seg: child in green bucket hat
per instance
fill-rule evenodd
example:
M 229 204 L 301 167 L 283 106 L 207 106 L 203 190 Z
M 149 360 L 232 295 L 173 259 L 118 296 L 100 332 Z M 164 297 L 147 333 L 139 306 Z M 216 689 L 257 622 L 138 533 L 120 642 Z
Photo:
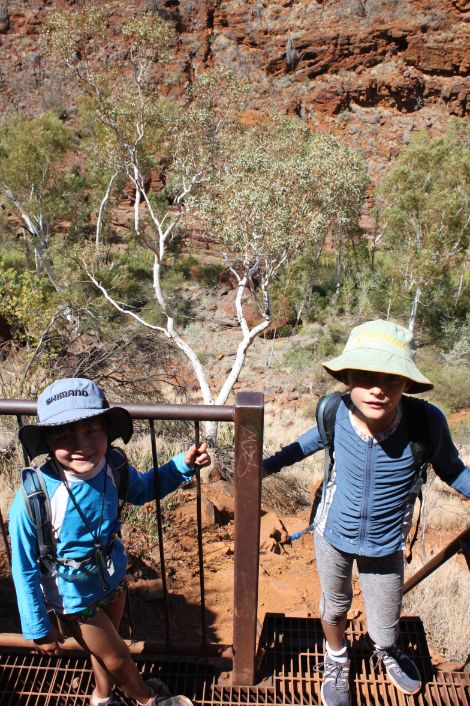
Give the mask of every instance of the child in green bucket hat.
M 417 467 L 412 440 L 417 426 L 426 430 L 429 461 L 437 474 L 454 489 L 470 498 L 470 470 L 460 458 L 451 438 L 445 417 L 437 407 L 422 400 L 412 400 L 408 395 L 431 390 L 434 384 L 419 370 L 415 361 L 416 347 L 410 330 L 390 321 L 374 320 L 353 328 L 341 355 L 322 364 L 329 374 L 347 386 L 347 391 L 341 396 L 334 420 L 334 455 L 333 466 L 324 497 L 317 508 L 313 524 L 316 562 L 322 589 L 320 615 L 326 639 L 326 654 L 323 666 L 324 676 L 321 693 L 323 706 L 350 706 L 349 675 L 350 663 L 345 635 L 347 616 L 352 600 L 352 569 L 355 561 L 360 578 L 370 640 L 376 662 L 384 667 L 391 682 L 403 693 L 414 694 L 421 689 L 421 677 L 413 660 L 397 646 L 404 577 L 403 552 L 412 514 L 416 483 L 421 470 Z M 326 447 L 318 428 L 314 427 L 263 462 L 264 475 L 275 473 Z

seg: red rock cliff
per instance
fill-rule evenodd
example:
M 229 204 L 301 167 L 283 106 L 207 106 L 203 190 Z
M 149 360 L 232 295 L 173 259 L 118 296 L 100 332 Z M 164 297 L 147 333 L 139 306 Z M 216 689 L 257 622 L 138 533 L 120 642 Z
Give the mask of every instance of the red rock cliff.
M 249 77 L 256 90 L 252 108 L 275 103 L 281 109 L 299 115 L 318 127 L 338 135 L 367 158 L 372 176 L 379 176 L 390 158 L 408 142 L 413 131 L 426 128 L 437 134 L 443 131 L 451 115 L 466 116 L 469 89 L 470 47 L 469 35 L 470 5 L 466 0 L 132 0 L 125 2 L 114 0 L 105 3 L 110 12 L 110 34 L 128 17 L 151 8 L 173 23 L 179 37 L 169 90 L 177 94 L 196 73 L 216 64 L 227 65 Z M 43 57 L 39 32 L 49 12 L 82 6 L 81 0 L 10 0 L 0 3 L 1 98 L 3 110 L 39 110 L 66 102 L 73 103 L 73 90 L 68 92 L 63 77 L 49 67 Z

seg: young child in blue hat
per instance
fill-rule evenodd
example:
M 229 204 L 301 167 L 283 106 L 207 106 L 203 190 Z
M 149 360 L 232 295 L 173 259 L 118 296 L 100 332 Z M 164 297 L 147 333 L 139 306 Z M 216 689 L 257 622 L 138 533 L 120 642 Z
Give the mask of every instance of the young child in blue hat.
M 409 438 L 410 416 L 417 407 L 407 403 L 408 395 L 432 389 L 433 385 L 416 366 L 414 341 L 409 330 L 390 321 L 375 320 L 353 328 L 341 356 L 322 364 L 329 373 L 348 387 L 337 408 L 334 430 L 334 467 L 314 522 L 315 557 L 322 590 L 320 614 L 326 641 L 326 652 L 321 696 L 324 706 L 350 706 L 349 677 L 350 663 L 345 635 L 347 616 L 352 600 L 352 567 L 356 561 L 360 578 L 369 634 L 377 662 L 383 665 L 391 682 L 403 693 L 414 694 L 421 688 L 421 677 L 413 661 L 397 645 L 404 579 L 403 551 L 412 510 L 410 499 L 418 471 Z M 466 496 L 470 497 L 470 470 L 461 460 L 451 438 L 447 423 L 441 411 L 433 405 L 424 402 L 420 412 L 424 415 L 430 443 L 430 462 L 436 473 L 453 488 Z M 264 473 L 270 475 L 326 447 L 315 426 L 294 442 L 264 461 Z
M 110 408 L 103 392 L 94 382 L 84 378 L 67 378 L 52 383 L 39 395 L 37 409 L 38 423 L 23 426 L 18 435 L 31 460 L 41 454 L 49 454 L 40 471 L 49 498 L 53 532 L 56 544 L 56 559 L 48 571 L 41 569 L 38 559 L 38 536 L 27 510 L 24 492 L 18 491 L 11 508 L 9 525 L 12 549 L 12 567 L 23 633 L 25 639 L 32 639 L 40 652 L 50 655 L 59 654 L 62 635 L 50 619 L 48 610 L 54 609 L 60 625 L 65 623 L 68 631 L 90 654 L 96 684 L 90 699 L 90 706 L 110 706 L 122 702 L 112 693 L 115 685 L 142 706 L 165 706 L 192 705 L 185 696 L 171 696 L 161 680 L 151 679 L 144 683 L 118 630 L 124 609 L 125 593 L 124 588 L 127 560 L 125 548 L 119 536 L 118 496 L 113 475 L 107 457 L 110 444 L 119 437 L 127 444 L 133 433 L 132 420 L 128 412 L 119 406 Z M 196 468 L 210 465 L 205 443 L 178 455 L 159 468 L 160 497 L 163 497 L 191 478 Z M 128 481 L 127 502 L 141 505 L 155 498 L 154 469 L 142 474 L 130 465 Z

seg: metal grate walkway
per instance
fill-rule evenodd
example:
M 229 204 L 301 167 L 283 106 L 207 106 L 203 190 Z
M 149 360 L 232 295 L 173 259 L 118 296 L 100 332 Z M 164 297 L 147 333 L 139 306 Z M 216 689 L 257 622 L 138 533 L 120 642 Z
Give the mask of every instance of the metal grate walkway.
M 323 641 L 320 620 L 311 618 L 288 618 L 279 613 L 266 616 L 259 651 L 259 681 L 256 687 L 233 687 L 222 683 L 227 673 L 221 673 L 201 659 L 194 660 L 162 659 L 139 657 L 137 661 L 144 678 L 154 674 L 166 681 L 173 692 L 186 694 L 199 706 L 280 705 L 297 704 L 320 705 L 321 675 L 314 670 L 323 660 Z M 458 672 L 434 674 L 421 621 L 415 618 L 404 618 L 401 622 L 401 645 L 412 654 L 426 683 L 421 692 L 413 697 L 404 696 L 388 683 L 384 676 L 371 668 L 363 624 L 353 620 L 349 627 L 349 638 L 353 641 L 352 660 L 352 706 L 470 706 L 470 675 Z M 88 660 L 82 656 L 65 656 L 49 658 L 23 652 L 5 651 L 0 654 L 0 706 L 88 706 L 88 697 L 92 689 L 92 676 Z

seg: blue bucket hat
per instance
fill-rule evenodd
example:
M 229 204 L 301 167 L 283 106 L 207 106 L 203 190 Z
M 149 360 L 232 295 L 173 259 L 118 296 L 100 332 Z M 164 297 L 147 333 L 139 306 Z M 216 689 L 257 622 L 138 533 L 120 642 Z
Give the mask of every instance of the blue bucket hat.
M 132 417 L 123 407 L 110 407 L 102 390 L 97 384 L 86 378 L 66 378 L 57 381 L 48 386 L 38 397 L 37 408 L 38 423 L 23 426 L 19 431 L 19 439 L 31 459 L 49 452 L 44 431 L 51 427 L 68 424 L 89 418 L 100 416 L 104 416 L 108 424 L 108 437 L 110 443 L 120 437 L 127 444 L 133 433 Z

